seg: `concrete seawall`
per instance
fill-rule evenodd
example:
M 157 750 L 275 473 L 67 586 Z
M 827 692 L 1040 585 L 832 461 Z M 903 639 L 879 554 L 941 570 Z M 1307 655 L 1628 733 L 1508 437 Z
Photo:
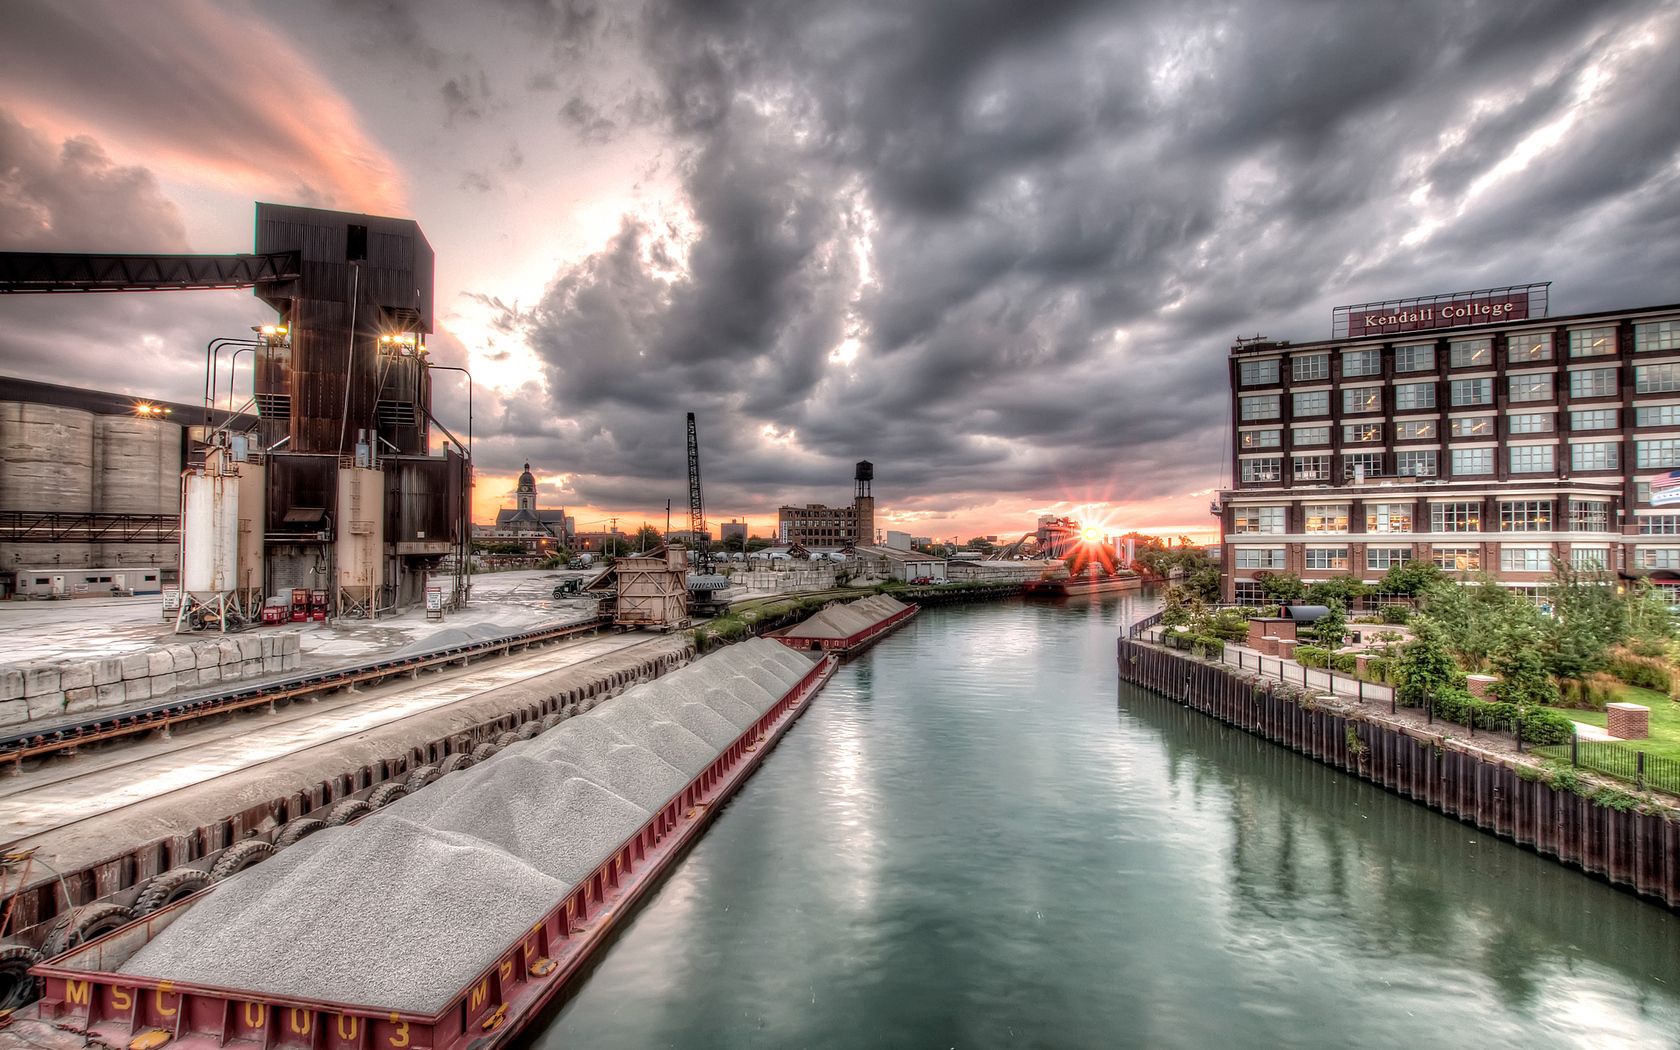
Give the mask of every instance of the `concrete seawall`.
M 1158 692 L 1210 716 L 1379 785 L 1486 831 L 1680 910 L 1680 823 L 1662 814 L 1609 808 L 1579 794 L 1519 773 L 1517 765 L 1477 752 L 1450 738 L 1322 709 L 1234 671 L 1124 638 L 1118 641 L 1119 680 Z

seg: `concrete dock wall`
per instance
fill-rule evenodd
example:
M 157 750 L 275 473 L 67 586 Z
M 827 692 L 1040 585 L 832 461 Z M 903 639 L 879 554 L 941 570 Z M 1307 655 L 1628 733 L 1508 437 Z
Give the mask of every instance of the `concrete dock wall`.
M 143 705 L 146 701 L 210 690 L 221 683 L 256 679 L 297 669 L 302 664 L 298 631 L 278 631 L 163 646 L 124 655 L 85 660 L 38 661 L 0 666 L 0 728 L 45 723 L 88 712 Z
M 1238 672 L 1127 639 L 1117 642 L 1120 681 L 1151 689 L 1199 711 L 1410 798 L 1477 827 L 1674 908 L 1680 908 L 1680 824 L 1661 813 L 1606 807 L 1576 792 L 1546 784 L 1533 767 L 1499 759 L 1441 735 L 1312 707 L 1310 701 L 1282 692 L 1275 682 L 1256 682 Z

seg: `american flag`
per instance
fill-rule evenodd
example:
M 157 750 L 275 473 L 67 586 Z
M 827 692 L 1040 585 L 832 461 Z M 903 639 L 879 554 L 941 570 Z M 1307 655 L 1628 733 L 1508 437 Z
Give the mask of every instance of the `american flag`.
M 1650 489 L 1653 493 L 1673 489 L 1680 486 L 1680 468 L 1650 479 L 1649 483 Z

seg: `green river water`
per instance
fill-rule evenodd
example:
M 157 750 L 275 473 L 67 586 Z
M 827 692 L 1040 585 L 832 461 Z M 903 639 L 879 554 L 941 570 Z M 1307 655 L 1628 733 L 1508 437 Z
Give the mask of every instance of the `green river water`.
M 1116 679 L 1114 639 L 1142 612 L 1135 598 L 931 609 L 841 670 L 563 1006 L 529 1041 L 542 1048 L 917 1047 L 1680 1047 L 1680 916 Z

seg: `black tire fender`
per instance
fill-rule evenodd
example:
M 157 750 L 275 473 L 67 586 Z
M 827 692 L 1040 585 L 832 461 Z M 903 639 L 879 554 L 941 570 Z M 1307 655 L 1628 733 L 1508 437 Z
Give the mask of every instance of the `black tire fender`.
M 405 796 L 408 792 L 404 781 L 390 780 L 374 788 L 367 797 L 366 801 L 372 809 L 380 809 Z
M 567 717 L 564 714 L 557 712 L 549 715 L 542 719 L 540 726 L 541 731 L 545 732 L 555 727 Z
M 434 781 L 442 775 L 438 766 L 432 765 L 422 765 L 411 771 L 405 783 L 406 791 L 411 794 Z
M 95 902 L 75 908 L 56 923 L 43 944 L 41 953 L 44 958 L 53 958 L 79 945 L 127 924 L 135 918 L 134 909 L 111 902 Z
M 479 744 L 471 750 L 470 756 L 475 764 L 487 760 L 499 752 L 501 748 L 497 743 L 487 741 Z
M 533 720 L 523 724 L 517 732 L 518 739 L 523 740 L 531 739 L 540 733 L 544 727 L 540 722 Z
M 214 881 L 220 881 L 263 861 L 277 852 L 274 844 L 261 839 L 248 839 L 235 844 L 222 852 L 209 871 Z
M 29 968 L 42 959 L 40 952 L 24 944 L 6 942 L 0 944 L 0 1012 L 18 1009 L 39 997 L 39 982 L 28 973 Z
M 494 739 L 494 744 L 498 749 L 503 748 L 521 739 L 518 732 L 509 730 L 500 734 Z
M 444 775 L 468 768 L 475 764 L 476 760 L 474 755 L 463 752 L 456 752 L 448 756 L 438 767 L 439 774 Z
M 279 834 L 274 841 L 276 851 L 286 849 L 308 836 L 325 828 L 326 824 L 323 819 L 304 817 L 290 821 L 282 827 Z
M 326 826 L 330 828 L 343 826 L 364 815 L 371 812 L 375 808 L 369 801 L 354 799 L 344 799 L 334 805 L 325 820 Z
M 208 871 L 190 867 L 181 867 L 168 870 L 153 877 L 143 886 L 133 905 L 136 915 L 141 916 L 150 914 L 169 904 L 189 896 L 210 885 L 214 881 Z

